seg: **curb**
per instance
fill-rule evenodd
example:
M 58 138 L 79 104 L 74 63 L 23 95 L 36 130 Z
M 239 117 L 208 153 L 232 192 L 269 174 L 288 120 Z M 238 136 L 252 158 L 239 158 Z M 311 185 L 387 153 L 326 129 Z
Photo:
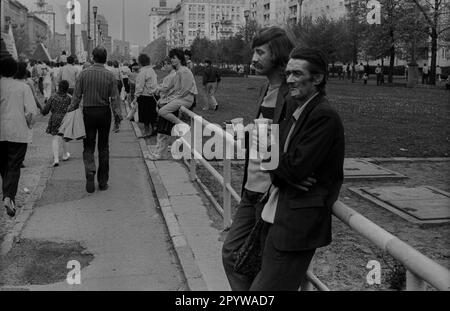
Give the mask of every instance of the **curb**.
M 161 211 L 165 222 L 169 232 L 170 237 L 184 274 L 190 291 L 208 291 L 207 286 L 196 262 L 193 251 L 189 245 L 185 236 L 182 232 L 176 216 L 173 210 L 165 187 L 160 177 L 157 169 L 153 161 L 148 160 L 149 150 L 144 138 L 138 138 L 140 146 L 148 172 L 150 176 L 151 184 L 153 189 L 156 194 L 155 199 L 158 203 L 158 207 Z M 131 122 L 135 133 L 136 137 L 141 137 L 141 131 L 135 122 Z
M 46 187 L 48 181 L 52 175 L 53 171 L 53 167 L 44 167 L 42 172 L 38 183 L 35 190 L 32 194 L 30 200 L 22 208 L 18 209 L 19 213 L 16 217 L 14 226 L 5 236 L 3 241 L 0 247 L 0 255 L 5 257 L 12 248 L 14 243 L 20 242 L 20 235 L 25 224 L 32 214 L 34 207 L 36 203 L 41 197 Z

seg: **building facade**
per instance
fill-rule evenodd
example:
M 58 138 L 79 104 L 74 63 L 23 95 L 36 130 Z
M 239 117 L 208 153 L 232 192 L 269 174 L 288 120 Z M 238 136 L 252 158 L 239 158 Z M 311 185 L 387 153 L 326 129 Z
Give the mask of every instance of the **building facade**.
M 159 0 L 159 6 L 155 7 L 152 7 L 149 16 L 149 43 L 150 43 L 158 38 L 158 31 L 157 27 L 160 22 L 166 17 L 170 14 L 170 13 L 176 6 L 179 2 L 179 0 Z
M 117 57 L 119 56 L 124 59 L 127 60 L 130 58 L 130 44 L 128 41 L 124 41 L 115 39 L 113 41 L 113 50 L 111 55 L 113 55 Z
M 190 46 L 196 37 L 205 38 L 212 40 L 217 40 L 231 36 L 238 32 L 239 28 L 245 24 L 244 12 L 248 7 L 248 0 L 182 0 L 169 14 L 158 23 L 157 28 L 158 37 L 163 36 L 166 38 L 169 47 L 182 47 L 186 48 Z

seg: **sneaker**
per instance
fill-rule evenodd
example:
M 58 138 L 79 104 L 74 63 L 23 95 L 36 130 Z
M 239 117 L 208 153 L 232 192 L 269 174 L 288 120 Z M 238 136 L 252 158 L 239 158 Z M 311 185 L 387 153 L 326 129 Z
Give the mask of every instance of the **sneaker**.
M 106 185 L 99 185 L 99 189 L 100 191 L 104 191 L 108 190 L 109 187 L 108 184 L 104 184 Z
M 217 104 L 214 108 L 214 111 L 217 111 L 219 107 Z
M 68 152 L 64 154 L 62 158 L 63 161 L 68 161 L 69 160 L 71 155 L 70 154 L 69 152 Z
M 94 193 L 95 191 L 95 174 L 91 173 L 87 175 L 86 180 L 86 191 L 89 193 Z
M 59 161 L 55 161 L 53 164 L 53 167 L 58 167 L 59 165 Z
M 13 201 L 8 197 L 7 196 L 4 200 L 4 205 L 6 209 L 7 213 L 8 216 L 13 217 L 15 216 L 16 212 L 15 205 Z

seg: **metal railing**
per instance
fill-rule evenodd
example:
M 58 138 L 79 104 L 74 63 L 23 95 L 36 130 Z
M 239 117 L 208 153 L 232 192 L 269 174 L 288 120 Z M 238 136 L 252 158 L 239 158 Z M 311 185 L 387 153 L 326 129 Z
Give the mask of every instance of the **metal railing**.
M 400 262 L 406 269 L 406 291 L 421 291 L 426 289 L 426 283 L 439 290 L 446 291 L 450 290 L 450 271 L 421 253 L 338 200 L 332 208 L 332 214 L 352 229 Z M 231 198 L 233 198 L 239 203 L 241 199 L 235 190 L 231 187 L 231 160 L 228 156 L 223 157 L 223 177 L 195 148 L 195 134 L 191 133 L 191 141 L 189 142 L 182 138 L 184 146 L 188 148 L 191 155 L 189 164 L 190 177 L 192 181 L 197 181 L 197 176 L 196 171 L 197 161 L 207 169 L 212 175 L 223 187 L 223 206 L 221 211 L 219 210 L 223 217 L 224 223 L 224 229 L 229 228 L 232 222 L 231 215 Z M 215 128 L 217 134 L 220 135 L 224 143 L 224 150 L 231 146 L 236 149 L 241 148 L 234 139 L 232 135 L 226 132 L 220 127 L 207 121 L 186 108 L 182 107 L 181 111 L 191 119 L 191 129 L 195 129 L 195 120 L 201 120 L 202 126 L 207 126 L 211 128 Z M 302 290 L 312 290 L 313 286 L 321 291 L 329 291 L 329 288 L 318 279 L 313 273 L 312 263 L 307 272 L 307 283 L 302 285 Z

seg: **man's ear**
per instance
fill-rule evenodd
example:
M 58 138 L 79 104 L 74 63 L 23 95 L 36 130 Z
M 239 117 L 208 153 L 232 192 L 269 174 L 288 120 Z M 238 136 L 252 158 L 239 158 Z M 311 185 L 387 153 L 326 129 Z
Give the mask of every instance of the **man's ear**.
M 313 84 L 316 86 L 317 86 L 325 79 L 325 75 L 323 74 L 315 74 L 312 76 L 313 80 Z

